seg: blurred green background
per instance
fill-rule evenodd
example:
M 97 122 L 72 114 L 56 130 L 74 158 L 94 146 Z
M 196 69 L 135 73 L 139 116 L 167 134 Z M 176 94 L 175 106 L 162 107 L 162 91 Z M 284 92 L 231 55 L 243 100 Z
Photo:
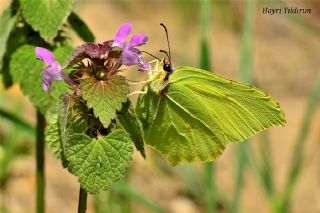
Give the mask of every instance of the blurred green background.
M 108 192 L 89 197 L 88 212 L 160 212 L 185 213 L 210 212 L 320 212 L 320 124 L 320 114 L 318 104 L 320 97 L 320 5 L 319 1 L 227 1 L 214 1 L 152 0 L 123 1 L 111 0 L 78 0 L 75 7 L 76 12 L 84 19 L 96 36 L 96 43 L 112 39 L 119 26 L 125 22 L 133 23 L 133 33 L 143 33 L 149 35 L 149 42 L 142 49 L 161 57 L 157 50 L 167 48 L 165 34 L 159 23 L 165 23 L 169 31 L 174 66 L 186 65 L 209 68 L 217 74 L 228 78 L 257 85 L 273 96 L 280 104 L 286 114 L 287 122 L 286 127 L 276 127 L 253 138 L 250 142 L 234 145 L 229 145 L 222 156 L 212 164 L 203 164 L 183 165 L 172 168 L 166 160 L 148 148 L 146 161 L 137 153 L 125 180 L 117 184 Z M 34 141 L 35 111 L 27 98 L 23 96 L 17 84 L 7 90 L 0 84 L 0 191 L 0 212 L 34 212 L 35 176 Z M 78 191 L 77 179 L 65 170 L 49 151 L 46 152 L 46 206 L 47 212 L 74 212 L 77 207 Z M 311 14 L 283 14 L 271 15 L 262 13 L 263 7 L 279 8 L 285 6 L 311 9 Z M 129 71 L 125 72 L 130 80 L 146 79 L 146 74 Z M 9 0 L 0 0 L 0 14 L 9 3 Z M 81 41 L 71 34 L 74 46 L 80 45 Z

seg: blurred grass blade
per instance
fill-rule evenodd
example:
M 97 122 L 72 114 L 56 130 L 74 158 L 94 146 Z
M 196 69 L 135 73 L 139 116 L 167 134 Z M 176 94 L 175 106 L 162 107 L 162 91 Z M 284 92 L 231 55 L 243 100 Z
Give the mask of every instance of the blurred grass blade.
M 35 131 L 34 127 L 33 127 L 29 124 L 13 114 L 10 113 L 2 109 L 0 109 L 0 117 L 3 119 L 9 120 L 8 121 L 13 123 L 18 129 L 23 131 L 33 137 L 35 136 Z
M 202 0 L 200 3 L 200 17 L 201 37 L 201 49 L 200 55 L 201 53 L 200 64 L 201 68 L 205 69 L 209 69 L 210 67 L 210 57 L 208 39 L 207 41 L 208 33 L 208 29 L 210 24 L 211 14 L 211 7 L 212 5 L 211 0 Z
M 253 69 L 253 58 L 252 54 L 253 46 L 253 19 L 255 8 L 255 2 L 251 0 L 246 0 L 245 13 L 244 21 L 243 25 L 241 41 L 240 60 L 240 81 L 247 84 L 254 84 Z
M 300 27 L 311 33 L 317 37 L 319 39 L 320 29 L 319 25 L 316 24 L 306 18 L 302 16 L 298 16 L 294 14 L 290 14 L 292 15 L 286 15 L 286 17 L 295 24 L 299 25 L 299 27 Z
M 265 191 L 269 198 L 273 197 L 275 192 L 275 188 L 273 179 L 272 174 L 273 174 L 272 165 L 271 158 L 272 160 L 271 154 L 270 139 L 269 134 L 267 131 L 263 133 L 261 133 L 261 139 L 259 143 L 260 153 L 260 154 L 262 158 L 262 167 L 260 171 L 263 186 Z
M 81 38 L 86 42 L 94 42 L 95 40 L 95 38 L 93 34 L 85 22 L 74 12 L 73 12 L 69 15 L 68 20 L 68 21 L 73 29 L 79 36 Z
M 205 170 L 204 174 L 206 199 L 206 211 L 212 213 L 216 212 L 217 201 L 216 197 L 216 193 L 215 174 L 215 166 L 214 162 L 207 162 L 209 163 L 205 163 Z
M 240 81 L 249 84 L 254 84 L 252 66 L 252 51 L 253 29 L 253 17 L 255 9 L 255 1 L 247 0 L 245 8 L 245 15 L 243 25 L 241 45 L 240 64 Z M 231 207 L 231 211 L 234 213 L 239 211 L 239 203 L 243 186 L 243 178 L 246 166 L 248 160 L 246 157 L 247 150 L 249 145 L 247 142 L 250 140 L 246 140 L 237 146 L 237 154 L 236 177 L 235 190 L 232 201 Z
M 249 140 L 245 140 L 245 141 L 238 145 L 237 149 L 236 166 L 235 185 L 235 189 L 231 203 L 231 213 L 232 211 L 234 213 L 239 212 L 239 203 L 243 186 L 244 173 L 247 165 L 247 160 L 246 155 L 248 147 L 247 148 Z
M 132 207 L 131 198 L 127 196 L 123 193 L 119 193 L 119 196 L 120 202 L 119 202 L 121 206 L 121 212 L 126 213 L 131 213 L 132 211 Z M 125 176 L 122 180 L 122 183 L 126 185 L 126 187 L 128 183 L 130 178 L 130 174 L 132 173 L 132 168 L 129 168 L 126 175 Z
M 201 173 L 200 169 L 196 168 L 194 165 L 190 164 L 186 164 L 184 165 L 179 165 L 175 167 L 176 174 L 180 180 L 184 185 L 186 192 L 191 199 L 197 204 L 199 205 L 203 203 L 203 196 L 205 189 L 206 188 L 202 185 L 207 183 L 203 179 L 203 177 L 199 175 L 194 175 Z
M 164 213 L 165 211 L 155 203 L 149 199 L 133 189 L 126 184 L 121 182 L 118 182 L 113 185 L 113 189 L 117 190 L 120 193 L 125 196 L 126 196 L 131 199 L 134 200 L 139 203 L 145 207 L 150 210 L 150 212 L 160 213 Z
M 200 55 L 200 68 L 210 71 L 211 70 L 210 53 L 209 42 L 207 38 L 208 30 L 210 22 L 211 12 L 211 0 L 203 0 L 200 4 L 200 16 L 201 32 Z M 206 211 L 212 213 L 216 212 L 216 193 L 215 176 L 214 174 L 215 170 L 215 166 L 213 162 L 209 162 L 204 164 L 204 174 L 205 190 L 204 188 L 205 193 Z
M 320 26 L 318 21 L 318 24 L 315 17 L 313 22 L 312 20 L 307 18 L 307 15 L 311 15 L 310 14 L 306 14 L 306 16 L 303 15 L 299 15 L 292 13 L 294 14 L 284 14 L 284 17 L 287 18 L 294 24 L 295 24 L 305 30 L 305 31 L 314 35 L 318 38 L 319 38 L 320 30 Z M 290 7 L 291 5 L 291 3 L 284 1 L 270 1 L 271 5 L 279 8 L 280 6 L 285 7 Z M 313 13 L 312 8 L 311 10 L 311 14 Z
M 212 71 L 210 64 L 211 64 L 210 58 L 210 54 L 208 40 L 206 38 L 202 38 L 201 40 L 200 47 L 200 68 L 205 70 Z
M 255 174 L 256 177 L 262 186 L 262 187 L 269 202 L 271 210 L 272 209 L 274 208 L 275 194 L 275 187 L 274 183 L 273 176 L 272 177 L 273 171 L 271 157 L 270 153 L 271 155 L 270 139 L 269 134 L 266 130 L 266 132 L 260 133 L 259 149 L 262 163 L 262 165 L 258 165 L 257 160 L 252 153 L 250 147 L 248 147 L 246 156 L 251 167 L 251 168 Z
M 238 25 L 239 25 L 235 16 L 236 16 L 236 12 L 234 11 L 233 2 L 229 0 L 225 0 L 227 1 L 214 1 L 214 5 L 213 10 L 214 8 L 214 13 L 220 16 L 223 23 L 228 27 L 235 31 L 238 27 Z
M 278 205 L 278 210 L 282 212 L 287 212 L 289 207 L 290 201 L 291 198 L 300 173 L 302 169 L 303 165 L 303 155 L 304 147 L 306 140 L 310 127 L 312 121 L 315 113 L 319 106 L 320 102 L 320 72 L 317 77 L 313 87 L 310 93 L 306 110 L 303 118 L 298 136 L 295 143 L 294 150 L 292 156 L 290 168 L 289 173 L 287 179 L 287 183 L 285 187 L 284 193 L 279 206 Z
M 1 140 L 0 153 L 0 191 L 2 187 L 4 187 L 11 163 L 13 162 L 15 158 L 19 157 L 18 153 L 19 145 L 21 145 L 21 135 L 16 133 L 20 130 L 16 127 L 14 127 L 11 132 L 7 135 L 1 138 L 4 140 L 2 142 Z

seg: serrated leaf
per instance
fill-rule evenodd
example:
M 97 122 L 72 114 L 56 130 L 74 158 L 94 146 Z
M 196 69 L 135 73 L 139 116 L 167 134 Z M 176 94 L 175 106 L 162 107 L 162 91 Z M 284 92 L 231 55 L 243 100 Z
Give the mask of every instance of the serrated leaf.
M 88 110 L 86 106 L 80 99 L 81 98 L 71 95 L 65 95 L 62 97 L 60 109 L 59 108 L 58 113 L 54 113 L 48 120 L 48 124 L 46 128 L 45 140 L 49 148 L 58 159 L 62 159 L 64 152 L 64 146 L 69 136 L 75 133 L 86 133 L 88 126 Z
M 66 95 L 62 98 L 61 107 L 61 108 L 59 112 L 59 122 L 62 140 L 63 144 L 65 144 L 67 140 L 68 137 L 73 134 L 78 133 L 86 133 L 86 132 L 88 128 L 88 110 L 85 104 L 81 101 L 79 97 L 72 95 Z
M 85 22 L 74 12 L 73 12 L 69 15 L 68 20 L 68 21 L 73 29 L 84 41 L 89 42 L 94 42 L 95 38 L 93 34 Z
M 27 22 L 31 25 L 34 30 L 39 32 L 42 38 L 48 41 L 52 39 L 57 36 L 58 30 L 61 30 L 64 22 L 65 22 L 69 14 L 71 13 L 74 2 L 74 0 L 20 0 L 21 7 L 23 16 Z
M 24 94 L 28 96 L 33 104 L 40 109 L 41 112 L 45 114 L 47 110 L 51 107 L 56 106 L 59 102 L 61 94 L 66 91 L 66 85 L 61 82 L 54 82 L 53 86 L 49 90 L 47 93 L 43 91 L 42 86 L 42 80 L 40 74 L 46 65 L 41 61 L 37 60 L 35 56 L 35 46 L 27 45 L 22 46 L 12 55 L 10 63 L 10 72 L 13 78 L 14 82 L 19 83 Z M 72 47 L 60 47 L 53 52 L 56 56 L 56 60 L 60 62 L 72 51 Z M 59 55 L 55 54 L 59 52 Z
M 58 112 L 58 121 L 61 140 L 61 158 L 63 167 L 67 167 L 69 162 L 66 157 L 66 150 L 65 146 L 68 140 L 73 134 L 80 133 L 86 133 L 88 128 L 88 110 L 85 104 L 80 99 L 78 96 L 65 94 L 62 98 L 61 102 L 61 106 Z
M 83 134 L 76 134 L 71 136 L 68 140 L 66 146 L 66 155 L 69 162 L 68 167 L 69 171 L 77 176 L 80 183 L 81 187 L 85 189 L 88 193 L 95 194 L 103 190 L 107 190 L 113 182 L 117 181 L 122 177 L 123 177 L 132 159 L 133 150 L 132 146 L 132 142 L 129 135 L 123 130 L 115 130 L 108 135 L 97 139 L 93 139 Z
M 2 59 L 6 51 L 7 46 L 7 42 L 9 38 L 11 31 L 14 29 L 16 21 L 17 21 L 17 15 L 15 11 L 13 10 L 12 5 L 9 5 L 3 12 L 1 15 L 0 20 L 0 63 L 0 68 L 2 65 Z
M 205 161 L 210 161 L 215 159 L 222 154 L 226 144 L 233 142 L 239 142 L 263 130 L 272 126 L 285 124 L 285 119 L 284 114 L 278 104 L 272 97 L 261 90 L 252 86 L 225 79 L 207 71 L 190 67 L 180 67 L 173 72 L 169 78 L 169 82 L 164 83 L 161 79 L 153 82 L 147 94 L 140 96 L 137 106 L 137 112 L 144 126 L 146 143 L 150 145 L 169 159 L 173 165 L 184 162 Z
M 116 111 L 121 110 L 123 103 L 127 101 L 127 95 L 129 92 L 129 88 L 127 83 L 124 77 L 119 75 L 114 75 L 105 80 L 98 80 L 90 77 L 82 79 L 80 84 L 81 94 L 83 99 L 87 101 L 87 107 L 92 108 L 96 117 L 98 117 L 101 122 L 106 129 L 110 125 L 111 119 L 114 119 L 116 115 Z
M 146 158 L 144 146 L 144 135 L 141 123 L 140 122 L 137 117 L 136 113 L 132 105 L 130 100 L 128 100 L 123 106 L 121 110 L 117 115 L 118 118 L 121 125 L 129 134 L 134 143 L 136 148 L 141 154 L 144 158 Z
M 61 159 L 62 153 L 62 143 L 61 138 L 59 125 L 58 118 L 58 114 L 54 114 L 48 121 L 48 124 L 45 131 L 45 141 L 49 148 L 57 159 Z

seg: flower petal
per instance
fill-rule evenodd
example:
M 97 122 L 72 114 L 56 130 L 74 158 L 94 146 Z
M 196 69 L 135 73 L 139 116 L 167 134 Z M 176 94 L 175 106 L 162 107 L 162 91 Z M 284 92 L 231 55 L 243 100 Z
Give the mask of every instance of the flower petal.
M 132 26 L 130 23 L 124 23 L 126 24 L 122 24 L 118 30 L 114 38 L 114 41 L 113 46 L 119 46 L 123 48 L 125 44 L 125 41 L 130 32 L 131 32 Z
M 137 71 L 141 71 L 150 70 L 151 68 L 150 64 L 147 62 L 142 60 L 142 56 L 140 50 L 136 48 L 130 48 L 132 49 L 125 48 L 123 52 L 122 61 L 120 62 L 124 65 L 129 66 L 133 65 L 137 65 L 139 66 L 139 70 Z
M 43 79 L 42 82 L 42 86 L 44 91 L 47 92 L 50 87 L 52 83 L 53 82 L 48 82 L 47 80 Z
M 54 61 L 54 56 L 52 52 L 44 48 L 38 47 L 37 46 L 35 50 L 36 56 L 37 58 L 49 64 L 52 64 Z
M 129 48 L 133 48 L 132 47 L 141 45 L 147 42 L 148 40 L 148 36 L 147 36 L 143 34 L 137 34 L 132 36 L 129 44 Z
M 60 64 L 57 62 L 53 62 L 53 63 L 49 65 L 45 68 L 41 74 L 42 80 L 42 86 L 45 92 L 46 91 L 50 88 L 50 87 L 53 81 L 59 81 L 63 80 L 62 72 Z
M 123 54 L 122 59 L 122 64 L 128 66 L 135 65 L 139 65 L 141 63 L 141 59 L 138 53 L 135 52 L 130 50 L 127 48 L 125 48 L 122 54 Z

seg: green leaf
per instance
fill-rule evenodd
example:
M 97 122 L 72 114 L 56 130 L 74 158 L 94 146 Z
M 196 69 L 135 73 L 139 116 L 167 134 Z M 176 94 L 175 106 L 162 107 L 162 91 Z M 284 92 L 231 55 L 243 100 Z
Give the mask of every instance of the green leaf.
M 45 134 L 45 141 L 49 148 L 57 159 L 61 159 L 62 155 L 62 143 L 61 138 L 59 125 L 58 118 L 58 114 L 54 114 L 49 120 L 48 122 L 48 126 L 46 127 Z
M 55 60 L 59 62 L 61 64 L 63 64 L 71 53 L 72 53 L 73 49 L 73 47 L 69 46 L 62 46 L 57 48 L 56 48 L 53 52 L 55 56 Z
M 7 41 L 5 54 L 3 56 L 1 71 L 2 72 L 4 87 L 9 88 L 13 83 L 12 75 L 10 73 L 10 63 L 12 55 L 19 47 L 29 42 L 27 40 L 27 35 L 31 32 L 28 30 L 32 29 L 27 25 L 22 27 L 17 27 L 13 29 Z
M 14 29 L 17 18 L 16 12 L 13 10 L 12 5 L 9 5 L 3 12 L 0 18 L 0 30 L 1 28 L 0 35 L 0 68 L 2 65 L 2 60 L 4 55 L 6 51 L 7 46 L 7 42 L 9 38 L 11 31 Z
M 65 95 L 63 98 L 61 108 L 59 112 L 59 122 L 62 140 L 62 143 L 65 144 L 68 139 L 69 136 L 73 134 L 78 133 L 86 133 L 86 132 L 88 128 L 88 110 L 86 106 L 81 100 L 80 98 L 74 95 Z
M 12 77 L 9 71 L 9 64 L 12 53 L 18 48 L 25 39 L 25 36 L 21 32 L 20 28 L 16 27 L 17 17 L 18 19 L 17 5 L 14 0 L 3 12 L 0 18 L 0 69 L 2 76 L 3 83 L 5 88 L 9 88 L 12 84 Z
M 89 77 L 85 78 L 81 81 L 80 86 L 81 92 L 83 99 L 87 101 L 87 105 L 89 108 L 93 108 L 93 111 L 96 117 L 98 117 L 105 128 L 108 128 L 112 119 L 116 118 L 116 112 L 122 109 L 122 103 L 127 102 L 127 95 L 129 92 L 129 88 L 126 82 L 124 77 L 119 75 L 112 75 L 109 79 L 105 80 L 99 80 Z
M 285 125 L 285 119 L 284 114 L 278 104 L 272 97 L 261 90 L 252 86 L 225 79 L 207 71 L 190 67 L 179 67 L 169 78 L 169 82 L 164 82 L 161 80 L 157 80 L 151 83 L 148 93 L 139 97 L 137 109 L 145 130 L 145 139 L 148 144 L 168 158 L 173 165 L 184 162 L 205 161 L 210 161 L 215 159 L 222 154 L 226 144 L 233 142 L 239 142 L 265 129 L 275 125 Z
M 81 99 L 75 95 L 69 95 L 67 94 L 63 96 L 61 103 L 61 107 L 58 113 L 58 122 L 61 141 L 61 155 L 62 165 L 66 168 L 69 162 L 66 158 L 66 153 L 65 146 L 70 137 L 74 134 L 79 133 L 86 133 L 88 128 L 88 123 L 89 117 L 88 119 L 89 112 L 88 114 L 88 109 Z
M 48 92 L 44 92 L 42 88 L 42 80 L 40 74 L 46 65 L 41 61 L 37 60 L 35 54 L 35 47 L 30 45 L 21 46 L 12 56 L 10 63 L 10 72 L 12 75 L 14 82 L 19 83 L 24 94 L 29 96 L 31 101 L 41 112 L 45 114 L 50 107 L 57 106 L 61 95 L 66 89 L 66 85 L 61 82 L 54 82 L 52 87 L 50 88 Z M 54 52 L 57 61 L 62 62 L 66 57 L 72 50 L 72 48 L 66 46 L 56 49 Z M 55 54 L 58 53 L 59 55 Z
M 49 148 L 58 159 L 64 160 L 64 146 L 70 135 L 77 133 L 86 133 L 88 128 L 88 109 L 84 103 L 80 99 L 80 98 L 74 95 L 64 95 L 61 101 L 61 106 L 57 113 L 53 114 L 48 120 L 48 125 L 46 128 L 46 136 L 45 140 Z
M 69 22 L 74 31 L 85 41 L 88 42 L 94 42 L 95 38 L 93 34 L 85 22 L 74 12 L 73 12 L 69 15 L 68 20 Z
M 57 36 L 58 31 L 62 29 L 63 24 L 66 20 L 72 10 L 74 0 L 20 0 L 21 7 L 22 11 L 22 14 L 27 22 L 31 25 L 34 30 L 40 33 L 41 37 L 48 41 L 52 39 Z
M 77 176 L 78 176 L 81 187 L 85 189 L 88 193 L 95 194 L 103 190 L 107 190 L 113 182 L 118 181 L 124 174 L 129 166 L 133 153 L 132 142 L 129 135 L 123 130 L 115 130 L 108 135 L 97 139 L 93 139 L 83 134 L 73 134 L 68 140 L 66 146 L 66 155 L 69 162 L 68 167 L 69 171 Z
M 132 105 L 130 100 L 128 100 L 123 106 L 121 110 L 118 114 L 118 118 L 122 127 L 128 132 L 135 145 L 136 149 L 140 152 L 143 157 L 146 158 L 144 146 L 144 135 L 141 123 L 140 122 Z

